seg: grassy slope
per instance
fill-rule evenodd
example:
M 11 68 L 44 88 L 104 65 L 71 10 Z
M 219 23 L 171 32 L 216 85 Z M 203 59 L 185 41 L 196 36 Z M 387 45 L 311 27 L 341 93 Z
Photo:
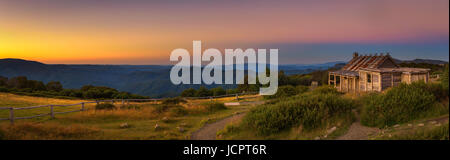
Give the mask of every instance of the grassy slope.
M 86 107 L 91 110 L 83 112 L 79 112 L 60 115 L 56 115 L 56 119 L 50 119 L 46 117 L 27 120 L 17 120 L 15 125 L 11 126 L 8 121 L 0 121 L 0 128 L 3 132 L 3 139 L 188 139 L 192 132 L 195 131 L 207 123 L 230 116 L 236 112 L 241 112 L 247 110 L 250 106 L 231 106 L 227 109 L 212 113 L 208 113 L 202 109 L 202 105 L 211 100 L 189 100 L 188 103 L 183 105 L 188 111 L 188 115 L 179 117 L 173 116 L 168 113 L 164 113 L 160 114 L 153 112 L 155 104 L 149 103 L 135 103 L 132 105 L 138 105 L 141 109 L 120 109 L 112 111 L 95 111 L 92 105 Z M 48 98 L 22 96 L 0 93 L 0 106 L 24 107 L 28 106 L 50 104 L 71 104 L 80 102 L 80 100 L 64 100 Z M 42 113 L 48 113 L 48 110 L 42 109 L 30 109 L 18 115 L 25 116 Z M 234 97 L 217 99 L 216 101 L 223 102 L 233 101 Z M 120 128 L 121 123 L 128 123 L 129 128 Z M 0 116 L 7 117 L 7 113 L 0 112 Z M 159 130 L 154 130 L 156 123 L 160 126 Z M 169 121 L 162 121 L 163 117 L 168 117 Z M 177 127 L 182 127 L 184 131 L 180 131 Z M 258 100 L 261 97 L 255 97 L 254 100 Z

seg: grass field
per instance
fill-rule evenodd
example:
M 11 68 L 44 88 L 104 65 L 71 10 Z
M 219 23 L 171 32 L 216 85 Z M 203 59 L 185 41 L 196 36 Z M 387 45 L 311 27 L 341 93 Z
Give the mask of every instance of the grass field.
M 206 110 L 205 107 L 211 100 L 207 99 L 205 100 L 189 100 L 182 106 L 186 109 L 187 114 L 183 116 L 175 115 L 169 111 L 161 113 L 154 112 L 158 104 L 152 103 L 129 103 L 132 108 L 120 109 L 121 103 L 116 105 L 119 109 L 113 110 L 94 110 L 94 104 L 86 105 L 87 111 L 64 114 L 57 114 L 55 119 L 51 119 L 49 116 L 26 120 L 16 120 L 15 125 L 10 125 L 9 121 L 0 121 L 0 139 L 133 139 L 189 139 L 192 132 L 200 128 L 205 124 L 230 116 L 237 112 L 242 112 L 248 110 L 252 106 L 228 106 L 227 109 L 211 112 Z M 10 94 L 0 93 L 0 107 L 23 107 L 39 105 L 56 104 L 72 104 L 81 102 L 84 100 L 71 100 L 22 96 Z M 23 110 L 15 115 L 17 116 L 29 116 L 37 114 L 48 113 L 49 108 L 41 108 L 37 109 Z M 78 105 L 73 107 L 65 107 L 55 108 L 55 111 L 63 111 L 80 109 Z M 234 101 L 235 97 L 215 99 L 216 102 L 227 102 Z M 8 118 L 8 110 L 0 111 L 0 117 L 4 118 Z M 254 100 L 258 100 L 262 97 L 242 96 L 242 98 L 253 97 L 244 101 Z M 155 129 L 157 123 L 159 127 Z

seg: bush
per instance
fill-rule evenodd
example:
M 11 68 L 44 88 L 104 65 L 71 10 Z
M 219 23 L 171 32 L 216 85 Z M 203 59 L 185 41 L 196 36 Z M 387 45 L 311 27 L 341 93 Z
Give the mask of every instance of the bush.
M 296 88 L 290 85 L 286 85 L 284 86 L 280 86 L 277 91 L 274 95 L 265 96 L 264 98 L 268 99 L 283 98 L 290 97 L 296 95 L 298 92 Z
M 99 103 L 101 104 L 97 104 L 95 107 L 96 110 L 111 110 L 116 109 L 116 106 L 110 103 Z
M 448 90 L 445 90 L 443 86 L 441 84 L 435 83 L 429 83 L 419 82 L 415 82 L 414 85 L 416 85 L 421 88 L 431 93 L 435 96 L 436 100 L 444 100 L 447 96 L 448 98 Z
M 206 104 L 206 110 L 211 113 L 214 112 L 221 110 L 227 109 L 225 105 L 223 103 L 215 102 L 210 102 Z
M 297 87 L 296 85 L 297 94 L 301 94 L 306 92 L 310 89 L 308 88 L 310 87 L 302 85 L 298 85 Z
M 443 72 L 441 83 L 448 96 L 449 90 L 449 64 L 446 64 L 445 68 Z
M 178 97 L 174 97 L 176 98 L 167 98 L 162 101 L 162 104 L 173 104 L 186 103 L 187 101 L 182 98 Z
M 394 125 L 400 123 L 407 122 L 411 120 L 417 119 L 426 112 L 430 110 L 435 102 L 435 98 L 433 94 L 428 90 L 424 88 L 423 84 L 418 83 L 414 83 L 410 85 L 406 84 L 401 84 L 388 90 L 383 94 L 373 94 L 369 97 L 365 98 L 362 110 L 361 119 L 362 124 L 369 126 L 374 126 L 381 127 Z
M 312 92 L 316 94 L 339 94 L 339 93 L 336 88 L 335 88 L 331 86 L 321 86 L 316 88 L 312 91 Z
M 343 98 L 335 94 L 302 94 L 288 99 L 275 104 L 264 105 L 260 107 L 253 109 L 243 118 L 242 125 L 249 128 L 254 129 L 261 135 L 267 135 L 272 133 L 276 133 L 284 129 L 286 129 L 296 125 L 301 125 L 306 130 L 310 130 L 318 128 L 330 123 L 333 123 L 336 118 L 344 117 L 351 121 L 352 116 L 351 111 L 353 104 L 350 100 Z

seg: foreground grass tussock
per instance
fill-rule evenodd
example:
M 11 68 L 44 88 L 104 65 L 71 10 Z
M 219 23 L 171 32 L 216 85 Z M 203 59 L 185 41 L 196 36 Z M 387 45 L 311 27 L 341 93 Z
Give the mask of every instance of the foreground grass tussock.
M 345 99 L 333 92 L 323 94 L 309 93 L 296 96 L 288 100 L 279 102 L 275 104 L 271 104 L 258 107 L 252 110 L 243 118 L 242 125 L 248 128 L 254 129 L 261 135 L 266 135 L 279 132 L 282 130 L 299 125 L 306 131 L 318 128 L 325 127 L 329 124 L 334 122 L 337 118 L 352 119 L 352 113 L 351 111 L 354 106 L 351 100 Z
M 413 133 L 403 134 L 394 135 L 391 137 L 384 137 L 380 139 L 395 140 L 449 140 L 449 123 L 446 123 L 438 127 L 436 127 L 429 129 L 425 129 L 419 130 Z
M 18 123 L 13 125 L 3 126 L 0 129 L 0 139 L 17 140 L 22 140 L 45 139 L 79 139 L 85 136 L 100 133 L 99 129 L 80 125 L 75 125 L 75 124 L 68 126 L 58 124 L 48 123 L 44 124 L 40 123 L 24 122 L 22 123 Z
M 406 84 L 402 84 L 389 90 L 384 93 L 379 94 L 375 93 L 367 95 L 361 99 L 363 104 L 361 118 L 362 125 L 373 126 L 379 127 L 390 126 L 400 123 L 404 123 L 413 120 L 431 116 L 437 116 L 443 114 L 448 113 L 448 107 L 436 102 L 439 99 L 443 99 L 442 94 L 442 88 L 434 86 L 433 84 L 418 83 L 414 83 L 410 85 Z

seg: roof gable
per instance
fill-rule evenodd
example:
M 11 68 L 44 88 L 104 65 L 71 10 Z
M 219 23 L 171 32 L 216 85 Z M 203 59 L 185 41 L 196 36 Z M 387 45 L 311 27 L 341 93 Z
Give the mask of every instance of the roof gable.
M 376 55 L 359 55 L 358 53 L 354 53 L 353 56 L 352 60 L 349 61 L 342 69 L 342 70 L 351 71 L 356 71 L 360 69 L 361 68 L 398 68 L 397 64 L 395 62 L 389 54 L 384 55 L 381 53 L 380 55 L 374 54 Z

